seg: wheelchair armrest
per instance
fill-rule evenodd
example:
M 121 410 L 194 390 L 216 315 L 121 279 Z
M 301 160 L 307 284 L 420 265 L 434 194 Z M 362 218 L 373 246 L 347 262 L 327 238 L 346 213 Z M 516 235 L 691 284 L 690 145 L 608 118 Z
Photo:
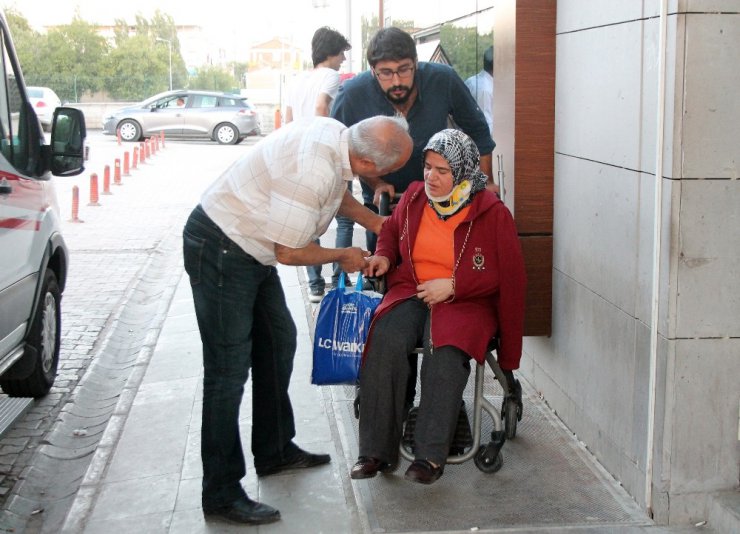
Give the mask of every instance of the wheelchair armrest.
M 380 276 L 378 277 L 364 277 L 364 280 L 371 286 L 372 290 L 383 295 L 386 291 L 386 281 L 385 276 Z

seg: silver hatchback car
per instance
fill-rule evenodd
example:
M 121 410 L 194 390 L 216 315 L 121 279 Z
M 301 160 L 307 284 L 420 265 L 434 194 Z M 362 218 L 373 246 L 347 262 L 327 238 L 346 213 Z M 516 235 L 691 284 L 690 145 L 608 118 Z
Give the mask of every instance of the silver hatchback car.
M 119 109 L 103 120 L 103 134 L 114 135 L 119 131 L 122 141 L 136 141 L 162 133 L 169 138 L 193 139 L 202 138 L 211 139 L 221 144 L 237 144 L 250 135 L 261 135 L 261 123 L 259 114 L 244 96 L 216 92 L 180 90 L 161 93 L 133 106 Z

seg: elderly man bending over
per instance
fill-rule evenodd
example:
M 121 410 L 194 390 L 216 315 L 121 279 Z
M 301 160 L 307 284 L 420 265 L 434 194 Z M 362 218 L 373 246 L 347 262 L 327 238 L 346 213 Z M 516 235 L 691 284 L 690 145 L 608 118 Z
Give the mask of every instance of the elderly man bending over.
M 348 127 L 333 119 L 321 117 L 295 121 L 267 136 L 223 173 L 202 195 L 200 203 L 192 212 L 184 228 L 184 265 L 190 279 L 203 348 L 204 380 L 201 449 L 203 468 L 202 506 L 205 516 L 248 524 L 269 523 L 280 519 L 279 510 L 249 499 L 240 482 L 247 472 L 239 432 L 239 408 L 250 367 L 253 377 L 251 446 L 257 475 L 262 477 L 290 469 L 314 467 L 331 461 L 328 455 L 305 452 L 292 441 L 295 436 L 294 418 L 288 391 L 296 346 L 296 328 L 288 309 L 275 264 L 310 265 L 338 262 L 345 272 L 355 272 L 368 266 L 368 252 L 356 247 L 337 249 L 325 248 L 313 242 L 326 231 L 337 212 L 378 234 L 384 220 L 357 202 L 346 188 L 355 175 L 380 177 L 403 166 L 414 148 L 404 119 L 373 117 Z

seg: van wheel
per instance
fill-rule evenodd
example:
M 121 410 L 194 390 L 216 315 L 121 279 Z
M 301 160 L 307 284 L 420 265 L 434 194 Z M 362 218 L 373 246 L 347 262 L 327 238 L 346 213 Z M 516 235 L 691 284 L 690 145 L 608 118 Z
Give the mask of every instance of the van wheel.
M 53 385 L 57 371 L 60 350 L 61 306 L 60 301 L 61 295 L 55 274 L 48 268 L 45 273 L 41 292 L 32 326 L 26 341 L 26 346 L 35 350 L 35 357 L 34 368 L 30 375 L 22 379 L 0 379 L 0 385 L 5 393 L 11 397 L 30 397 L 39 398 L 47 394 Z

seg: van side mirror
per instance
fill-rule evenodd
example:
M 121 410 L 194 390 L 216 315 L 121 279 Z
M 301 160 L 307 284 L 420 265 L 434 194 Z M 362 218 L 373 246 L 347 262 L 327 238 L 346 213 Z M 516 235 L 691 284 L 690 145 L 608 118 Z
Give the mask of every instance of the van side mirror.
M 59 107 L 55 110 L 52 124 L 50 148 L 51 148 L 51 173 L 57 176 L 74 176 L 84 172 L 84 143 L 86 136 L 86 128 L 84 114 L 79 109 L 67 107 Z

